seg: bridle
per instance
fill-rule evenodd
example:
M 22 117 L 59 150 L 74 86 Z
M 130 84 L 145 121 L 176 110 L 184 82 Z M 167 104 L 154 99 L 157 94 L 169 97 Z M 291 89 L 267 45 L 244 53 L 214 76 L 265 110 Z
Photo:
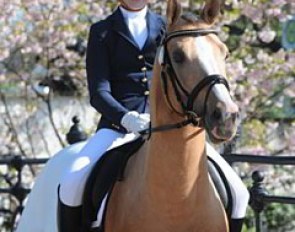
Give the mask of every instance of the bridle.
M 163 46 L 163 50 L 161 68 L 161 79 L 162 81 L 164 94 L 170 108 L 176 113 L 182 116 L 188 118 L 178 123 L 165 125 L 156 127 L 151 126 L 148 129 L 138 132 L 142 135 L 150 134 L 156 132 L 163 131 L 180 128 L 190 124 L 200 127 L 204 127 L 204 117 L 207 111 L 207 103 L 210 93 L 212 89 L 215 84 L 224 84 L 229 91 L 229 85 L 226 79 L 222 76 L 217 74 L 209 75 L 204 78 L 198 83 L 196 85 L 190 93 L 184 88 L 179 79 L 172 64 L 170 56 L 167 47 L 168 42 L 174 38 L 188 36 L 193 37 L 197 37 L 213 33 L 217 35 L 218 31 L 213 29 L 197 29 L 195 30 L 183 30 L 171 32 L 166 35 L 163 40 L 161 46 Z M 199 94 L 207 85 L 208 87 L 205 97 L 203 109 L 203 115 L 198 115 L 193 111 L 193 107 L 195 99 L 197 98 Z M 173 105 L 169 96 L 168 91 L 168 81 L 170 81 L 174 91 L 177 101 L 180 105 L 182 109 L 182 112 L 179 112 Z M 187 100 L 185 103 L 182 99 L 182 93 L 186 96 Z

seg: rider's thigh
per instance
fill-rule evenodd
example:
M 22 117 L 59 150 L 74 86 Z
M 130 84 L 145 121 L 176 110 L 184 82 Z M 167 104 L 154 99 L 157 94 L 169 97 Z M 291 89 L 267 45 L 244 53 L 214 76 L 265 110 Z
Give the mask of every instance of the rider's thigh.
M 137 136 L 133 134 L 125 134 L 109 129 L 100 129 L 90 138 L 86 144 L 74 159 L 74 160 L 64 172 L 64 174 L 60 182 L 60 197 L 63 202 L 68 205 L 75 206 L 80 205 L 82 201 L 82 197 L 84 188 L 88 177 L 91 170 L 93 166 L 100 157 L 108 150 L 114 148 L 131 141 L 135 139 Z
M 232 214 L 232 218 L 241 218 L 245 217 L 246 211 L 248 205 L 249 197 L 249 193 L 245 185 L 242 181 L 241 179 L 228 163 L 208 142 L 206 145 L 206 151 L 208 156 L 214 160 L 221 169 L 225 176 L 230 187 L 231 192 L 232 196 L 233 205 Z

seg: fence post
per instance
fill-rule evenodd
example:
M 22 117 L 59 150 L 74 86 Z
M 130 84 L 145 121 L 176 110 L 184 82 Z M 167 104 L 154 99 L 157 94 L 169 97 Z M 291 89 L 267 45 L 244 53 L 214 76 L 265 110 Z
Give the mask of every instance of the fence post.
M 72 121 L 74 124 L 70 129 L 68 133 L 66 134 L 66 138 L 69 144 L 73 144 L 78 142 L 83 141 L 87 139 L 87 135 L 86 134 L 83 130 L 80 125 L 80 120 L 77 115 L 72 118 Z
M 24 165 L 24 163 L 22 157 L 19 155 L 14 155 L 12 160 L 11 161 L 11 166 L 15 168 L 17 172 L 17 181 L 11 188 L 11 194 L 13 194 L 17 199 L 19 203 L 18 209 L 20 213 L 22 212 L 23 208 L 23 202 L 29 190 L 28 190 L 23 186 L 22 179 L 22 172 Z
M 263 184 L 264 176 L 262 172 L 258 171 L 253 171 L 252 176 L 253 184 L 249 191 L 250 191 L 250 205 L 253 210 L 255 214 L 255 216 L 256 232 L 261 232 L 262 230 L 262 226 L 261 213 L 264 209 L 265 205 L 264 198 L 267 194 L 267 192 L 263 186 Z

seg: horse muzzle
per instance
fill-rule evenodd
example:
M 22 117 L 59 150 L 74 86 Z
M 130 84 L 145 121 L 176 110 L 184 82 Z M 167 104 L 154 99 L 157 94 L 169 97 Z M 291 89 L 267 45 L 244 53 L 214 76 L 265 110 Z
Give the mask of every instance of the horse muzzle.
M 212 142 L 217 143 L 228 141 L 232 139 L 236 133 L 238 124 L 239 124 L 239 113 L 238 108 L 233 102 L 232 108 L 228 109 L 227 110 L 225 106 L 223 107 L 217 106 L 215 110 L 205 118 L 205 124 L 209 137 Z

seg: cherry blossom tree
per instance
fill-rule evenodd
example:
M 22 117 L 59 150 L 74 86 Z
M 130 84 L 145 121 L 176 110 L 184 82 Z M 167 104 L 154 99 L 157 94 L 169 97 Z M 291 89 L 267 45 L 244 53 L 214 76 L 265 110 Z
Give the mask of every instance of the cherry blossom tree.
M 46 139 L 42 133 L 41 125 L 32 124 L 31 120 L 41 104 L 46 105 L 44 117 L 48 117 L 61 148 L 67 145 L 62 135 L 64 132 L 56 124 L 51 102 L 56 96 L 64 95 L 76 97 L 87 96 L 87 91 L 85 71 L 85 53 L 89 28 L 92 23 L 102 19 L 112 12 L 116 6 L 117 0 L 20 0 L 0 1 L 0 100 L 3 106 L 0 112 L 0 122 L 2 129 L 0 133 L 0 146 L 2 151 L 14 145 L 17 151 L 26 156 L 35 155 L 32 134 L 40 134 L 46 151 Z M 295 55 L 294 50 L 288 50 L 282 46 L 283 25 L 295 15 L 295 0 L 259 0 L 255 1 L 247 0 L 225 0 L 220 22 L 218 26 L 221 30 L 220 36 L 230 49 L 230 55 L 227 61 L 227 68 L 232 88 L 232 92 L 239 104 L 241 112 L 241 130 L 236 147 L 238 152 L 250 152 L 254 154 L 295 154 Z M 25 112 L 14 112 L 7 103 L 10 97 L 15 95 L 23 99 L 25 106 Z M 202 1 L 187 0 L 182 2 L 186 9 L 197 13 L 202 5 Z M 150 0 L 151 7 L 161 14 L 165 13 L 165 0 Z M 19 131 L 20 124 L 27 125 L 26 136 L 20 136 Z

